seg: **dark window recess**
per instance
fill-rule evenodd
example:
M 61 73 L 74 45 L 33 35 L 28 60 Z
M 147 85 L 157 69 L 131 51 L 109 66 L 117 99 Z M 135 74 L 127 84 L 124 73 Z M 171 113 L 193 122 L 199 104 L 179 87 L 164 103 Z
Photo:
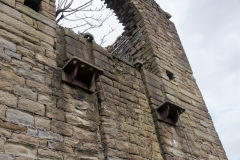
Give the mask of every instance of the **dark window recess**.
M 24 1 L 24 5 L 25 5 L 34 10 L 37 12 L 40 10 L 40 5 L 42 0 L 26 0 Z
M 158 120 L 159 120 L 163 121 L 172 125 L 174 125 L 178 122 L 179 116 L 186 110 L 170 102 L 165 102 L 163 105 L 158 108 L 157 109 L 157 116 Z
M 92 88 L 92 87 L 94 83 L 103 72 L 102 70 L 95 66 L 79 58 L 75 57 L 74 57 L 68 61 L 64 66 L 62 70 L 62 80 L 65 82 L 70 84 L 84 89 L 90 92 L 94 92 Z
M 174 74 L 171 72 L 167 70 L 166 73 L 169 79 L 170 80 L 174 80 L 175 78 Z

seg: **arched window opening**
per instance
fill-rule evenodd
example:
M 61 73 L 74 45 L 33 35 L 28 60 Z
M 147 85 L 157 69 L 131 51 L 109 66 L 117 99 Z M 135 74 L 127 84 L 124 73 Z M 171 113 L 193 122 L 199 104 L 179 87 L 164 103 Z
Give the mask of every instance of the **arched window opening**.
M 123 32 L 123 26 L 115 15 L 113 11 L 107 8 L 103 1 L 99 0 L 80 0 L 82 1 L 74 0 L 57 0 L 56 3 L 57 9 L 56 14 L 57 18 L 56 19 L 58 24 L 64 27 L 72 29 L 75 33 L 84 33 L 88 32 L 93 35 L 96 42 L 104 47 L 113 44 L 116 40 Z

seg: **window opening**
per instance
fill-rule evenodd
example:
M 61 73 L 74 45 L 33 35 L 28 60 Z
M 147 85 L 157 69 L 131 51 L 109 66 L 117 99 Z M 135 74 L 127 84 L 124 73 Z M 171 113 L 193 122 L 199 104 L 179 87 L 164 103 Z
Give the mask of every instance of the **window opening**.
M 174 74 L 171 72 L 167 70 L 166 73 L 169 79 L 170 80 L 174 80 L 175 78 Z
M 42 0 L 25 0 L 24 3 L 25 6 L 27 6 L 32 9 L 36 11 L 37 12 L 39 12 L 40 8 L 40 5 Z

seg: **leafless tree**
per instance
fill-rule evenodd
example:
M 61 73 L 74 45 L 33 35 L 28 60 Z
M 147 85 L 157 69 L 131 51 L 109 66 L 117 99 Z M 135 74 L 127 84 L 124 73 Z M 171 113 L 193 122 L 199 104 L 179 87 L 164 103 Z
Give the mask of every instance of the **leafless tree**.
M 82 33 L 89 31 L 92 29 L 94 29 L 102 27 L 105 22 L 114 14 L 111 12 L 104 16 L 100 14 L 100 13 L 106 9 L 104 4 L 101 4 L 101 6 L 94 6 L 93 4 L 93 0 L 82 0 L 57 0 L 57 6 L 56 15 L 57 19 L 56 20 L 58 24 L 62 22 L 62 21 L 71 23 L 72 25 L 74 21 L 74 25 L 68 28 L 74 29 L 79 28 Z M 106 42 L 106 37 L 111 34 L 114 30 L 112 27 L 109 27 L 109 32 L 100 39 L 101 46 L 102 45 Z M 78 3 L 74 2 L 78 1 Z

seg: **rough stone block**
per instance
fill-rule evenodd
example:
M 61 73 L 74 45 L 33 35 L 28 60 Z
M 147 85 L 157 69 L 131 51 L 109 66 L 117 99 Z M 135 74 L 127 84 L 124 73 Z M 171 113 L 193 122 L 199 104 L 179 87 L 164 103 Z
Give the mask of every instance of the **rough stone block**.
M 47 107 L 46 112 L 47 117 L 55 119 L 61 121 L 65 121 L 65 112 L 63 112 L 63 111 L 56 108 L 51 107 Z
M 3 119 L 3 121 L 6 117 L 6 113 L 7 107 L 5 105 L 1 105 L 0 103 L 0 119 Z
M 12 139 L 18 142 L 27 143 L 27 144 L 36 146 L 39 145 L 39 141 L 41 141 L 39 139 L 34 137 L 28 136 L 24 134 L 19 134 L 13 133 L 12 135 Z
M 4 151 L 4 146 L 5 140 L 2 138 L 0 138 L 0 150 L 1 152 Z
M 1 0 L 1 2 L 2 2 L 14 8 L 15 8 L 15 0 Z
M 0 153 L 0 159 L 3 160 L 14 160 L 14 159 L 11 155 L 3 153 Z
M 17 125 L 9 122 L 4 122 L 0 120 L 0 127 L 14 131 L 25 132 L 26 131 L 26 127 L 21 125 Z
M 58 152 L 56 152 L 46 149 L 38 149 L 38 154 L 40 158 L 44 158 L 53 159 L 62 160 L 63 158 L 62 154 Z
M 94 125 L 90 122 L 81 118 L 77 116 L 75 116 L 69 113 L 66 113 L 66 119 L 67 123 L 77 126 L 88 127 L 94 127 Z
M 21 85 L 22 83 L 22 86 L 25 82 L 25 79 L 19 76 L 14 73 L 7 71 L 6 71 L 2 69 L 0 69 L 0 77 L 4 79 L 9 80 L 11 83 L 12 81 L 16 82 Z
M 39 94 L 38 97 L 38 102 L 47 106 L 52 107 L 56 107 L 56 98 L 52 96 L 45 95 Z
M 1 36 L 0 39 L 0 46 L 10 50 L 14 52 L 16 52 L 16 48 L 17 50 L 16 45 L 17 44 L 11 43 L 13 42 L 7 41 L 7 40 L 2 38 Z
M 93 142 L 95 141 L 97 137 L 96 138 L 96 134 L 95 132 L 91 132 L 77 127 L 73 127 L 73 136 L 78 139 L 85 142 Z
M 52 93 L 51 89 L 45 85 L 44 84 L 29 80 L 26 81 L 27 86 L 28 86 L 37 90 L 40 92 L 45 93 L 50 93 L 48 94 Z
M 42 139 L 49 139 L 50 140 L 62 142 L 63 141 L 63 137 L 61 135 L 51 132 L 47 131 L 43 131 L 39 130 L 37 136 L 41 138 Z
M 36 60 L 48 66 L 55 68 L 57 68 L 57 66 L 56 61 L 42 55 L 38 54 L 36 56 Z
M 34 147 L 21 144 L 19 144 L 11 142 L 6 142 L 4 146 L 5 151 L 6 153 L 18 155 L 27 157 L 32 158 L 36 158 L 37 156 L 37 151 Z
M 54 142 L 48 142 L 48 148 L 56 150 L 63 151 L 61 152 L 73 153 L 73 149 L 65 144 L 64 143 Z
M 61 134 L 67 136 L 72 136 L 73 132 L 72 126 L 66 123 L 60 122 L 61 121 L 52 120 L 51 123 L 51 129 L 53 132 Z
M 39 103 L 26 99 L 20 98 L 18 105 L 18 107 L 19 109 L 27 111 L 35 114 L 42 115 L 42 116 L 45 115 L 45 106 Z
M 7 105 L 8 106 L 16 108 L 17 106 L 17 97 L 12 94 L 8 93 L 9 92 L 0 91 L 0 103 L 3 104 Z
M 20 85 L 17 85 L 13 86 L 14 95 L 15 94 L 25 98 L 35 101 L 37 100 L 37 93 L 33 92 L 31 89 L 24 87 L 18 86 Z
M 36 116 L 38 117 L 35 117 L 35 126 L 36 128 L 50 130 L 50 120 L 49 120 L 45 118 L 41 117 Z
M 34 126 L 34 119 L 32 115 L 16 110 L 12 109 L 8 109 L 6 113 L 7 120 L 9 121 L 17 124 L 21 124 L 27 126 Z

